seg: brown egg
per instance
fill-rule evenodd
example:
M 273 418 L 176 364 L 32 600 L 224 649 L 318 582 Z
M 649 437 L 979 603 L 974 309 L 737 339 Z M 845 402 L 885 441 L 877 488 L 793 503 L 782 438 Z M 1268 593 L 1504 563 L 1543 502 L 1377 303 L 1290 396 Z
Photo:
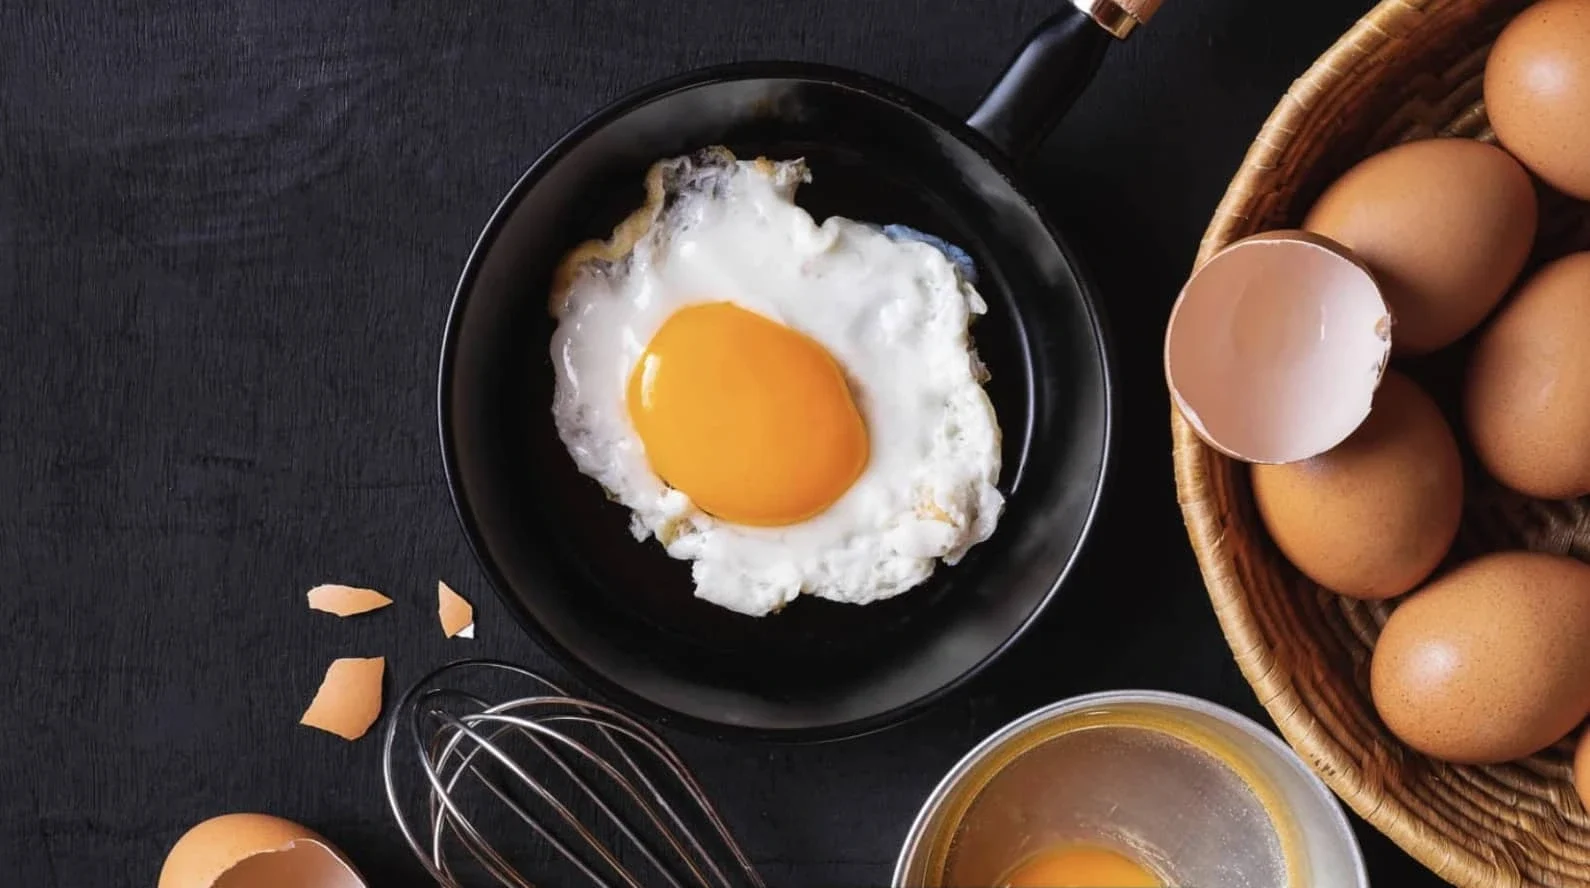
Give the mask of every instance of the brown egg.
M 1465 394 L 1465 420 L 1476 455 L 1496 479 L 1519 492 L 1540 498 L 1563 499 L 1590 494 L 1590 253 L 1578 253 L 1550 264 L 1529 279 L 1483 334 L 1471 358 Z
M 1590 199 L 1590 108 L 1590 0 L 1544 0 L 1526 9 L 1506 27 L 1493 47 L 1485 69 L 1484 96 L 1490 121 L 1501 143 L 1547 183 L 1578 199 Z
M 1304 574 L 1333 591 L 1356 598 L 1383 599 L 1410 591 L 1433 571 L 1452 544 L 1461 518 L 1463 490 L 1462 467 L 1454 436 L 1436 405 L 1415 383 L 1395 371 L 1387 372 L 1367 421 L 1341 445 L 1313 459 L 1282 465 L 1254 465 L 1251 472 L 1253 492 L 1261 517 L 1278 547 Z
M 1582 803 L 1586 808 L 1590 810 L 1590 730 L 1586 730 L 1581 736 L 1577 743 L 1572 769 L 1575 789 Z
M 1377 154 L 1350 170 L 1326 191 L 1310 212 L 1303 227 L 1345 244 L 1378 278 L 1394 317 L 1393 348 L 1398 354 L 1424 354 L 1449 345 L 1477 326 L 1501 299 L 1523 268 L 1531 249 L 1537 225 L 1537 200 L 1531 181 L 1519 163 L 1499 148 L 1471 140 L 1444 138 L 1407 143 Z
M 1530 755 L 1561 739 L 1590 712 L 1590 566 L 1570 558 L 1542 553 L 1510 552 L 1485 556 L 1457 569 L 1407 598 L 1391 615 L 1373 651 L 1370 686 L 1376 709 L 1389 729 L 1411 747 L 1434 757 L 1458 763 L 1496 763 Z

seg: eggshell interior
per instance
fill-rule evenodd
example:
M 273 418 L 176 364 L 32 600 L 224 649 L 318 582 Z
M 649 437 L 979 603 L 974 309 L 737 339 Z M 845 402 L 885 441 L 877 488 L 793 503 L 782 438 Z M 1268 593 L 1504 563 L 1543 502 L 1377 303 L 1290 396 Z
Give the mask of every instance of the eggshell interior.
M 312 588 L 307 595 L 308 604 L 311 609 L 334 614 L 341 617 L 347 617 L 372 611 L 388 606 L 392 603 L 391 599 L 376 590 L 333 584 L 325 584 Z
M 311 830 L 290 821 L 262 814 L 238 813 L 212 818 L 192 828 L 173 846 L 160 872 L 158 888 L 361 888 L 367 885 L 336 848 Z
M 1232 244 L 1201 267 L 1186 285 L 1172 312 L 1165 345 L 1166 376 L 1177 407 L 1205 442 L 1231 457 L 1255 463 L 1288 463 L 1313 457 L 1341 443 L 1366 419 L 1391 350 L 1391 318 L 1376 279 L 1344 247 L 1321 236 L 1298 230 L 1261 234 Z
M 382 681 L 384 670 L 384 657 L 370 658 L 345 658 L 336 660 L 331 664 L 317 693 L 301 719 L 302 724 L 332 733 L 351 741 L 363 736 L 379 717 L 382 700 Z
M 438 581 L 438 614 L 445 635 L 450 638 L 457 636 L 472 638 L 474 634 L 473 627 L 473 613 L 472 606 L 443 581 Z
M 301 840 L 279 850 L 260 853 L 239 862 L 213 883 L 213 888 L 282 888 L 287 885 L 302 888 L 363 888 L 364 884 L 326 847 L 312 840 Z

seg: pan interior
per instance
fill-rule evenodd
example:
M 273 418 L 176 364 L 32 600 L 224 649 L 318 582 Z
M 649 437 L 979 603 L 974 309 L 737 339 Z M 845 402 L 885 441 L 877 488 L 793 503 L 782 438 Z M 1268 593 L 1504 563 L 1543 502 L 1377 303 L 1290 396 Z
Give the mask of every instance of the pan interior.
M 980 153 L 902 101 L 829 78 L 784 76 L 714 80 L 666 90 L 599 116 L 544 157 L 503 205 L 466 269 L 444 354 L 441 398 L 443 442 L 459 509 L 477 552 L 510 607 L 588 677 L 658 714 L 766 732 L 831 732 L 856 728 L 934 697 L 996 653 L 1040 608 L 1067 568 L 1090 522 L 1105 458 L 1109 416 L 1105 361 L 1095 318 L 1063 253 L 1034 210 Z M 643 175 L 652 162 L 713 144 L 725 144 L 742 157 L 805 158 L 815 178 L 797 199 L 818 220 L 837 214 L 862 221 L 905 224 L 955 243 L 973 255 L 990 312 L 972 326 L 976 347 L 993 375 L 987 389 L 1003 429 L 1005 514 L 995 535 L 953 568 L 941 567 L 927 583 L 896 598 L 862 607 L 802 598 L 774 617 L 746 618 L 692 598 L 689 564 L 668 558 L 654 540 L 638 544 L 628 532 L 628 513 L 575 469 L 552 424 L 547 291 L 554 264 L 578 241 L 603 236 L 642 200 Z

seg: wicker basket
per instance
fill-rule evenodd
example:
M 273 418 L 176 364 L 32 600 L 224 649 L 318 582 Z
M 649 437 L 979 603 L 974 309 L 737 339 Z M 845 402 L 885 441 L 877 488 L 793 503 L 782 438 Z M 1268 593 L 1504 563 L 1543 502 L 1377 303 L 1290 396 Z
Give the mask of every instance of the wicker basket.
M 1571 787 L 1569 742 L 1525 761 L 1494 767 L 1452 766 L 1423 757 L 1396 741 L 1375 715 L 1368 688 L 1368 655 L 1389 608 L 1334 596 L 1302 577 L 1278 553 L 1255 516 L 1246 468 L 1205 447 L 1180 415 L 1173 415 L 1174 456 L 1180 504 L 1213 603 L 1236 660 L 1285 737 L 1350 807 L 1447 881 L 1477 888 L 1590 885 L 1590 819 Z M 1482 106 L 1482 76 L 1487 50 L 1501 29 L 1530 0 L 1385 0 L 1292 86 L 1258 136 L 1206 233 L 1198 262 L 1241 236 L 1296 224 L 1324 187 L 1362 157 L 1402 140 L 1435 136 L 1492 139 Z M 1462 530 L 1449 564 L 1490 549 L 1526 547 L 1590 557 L 1590 506 L 1526 501 L 1499 488 L 1468 460 L 1468 498 Z M 1546 195 L 1541 240 L 1534 261 L 1590 246 L 1585 206 Z M 1462 348 L 1405 368 L 1426 383 L 1451 416 L 1463 357 Z

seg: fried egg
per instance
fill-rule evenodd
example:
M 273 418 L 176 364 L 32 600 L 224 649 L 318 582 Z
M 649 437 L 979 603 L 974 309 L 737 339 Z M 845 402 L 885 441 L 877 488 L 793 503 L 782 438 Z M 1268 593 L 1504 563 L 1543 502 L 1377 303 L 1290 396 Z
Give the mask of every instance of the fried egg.
M 654 164 L 647 177 L 647 202 L 605 241 L 583 244 L 566 257 L 555 276 L 550 308 L 558 323 L 549 348 L 557 379 L 552 410 L 558 432 L 578 468 L 630 511 L 636 540 L 655 537 L 672 557 L 690 561 L 697 597 L 746 615 L 776 612 L 801 594 L 860 605 L 897 595 L 927 580 L 940 560 L 951 565 L 992 534 L 1004 502 L 999 490 L 1000 432 L 968 326 L 987 306 L 957 261 L 927 240 L 834 216 L 819 224 L 793 202 L 797 186 L 811 179 L 803 161 L 740 161 L 723 148 Z

